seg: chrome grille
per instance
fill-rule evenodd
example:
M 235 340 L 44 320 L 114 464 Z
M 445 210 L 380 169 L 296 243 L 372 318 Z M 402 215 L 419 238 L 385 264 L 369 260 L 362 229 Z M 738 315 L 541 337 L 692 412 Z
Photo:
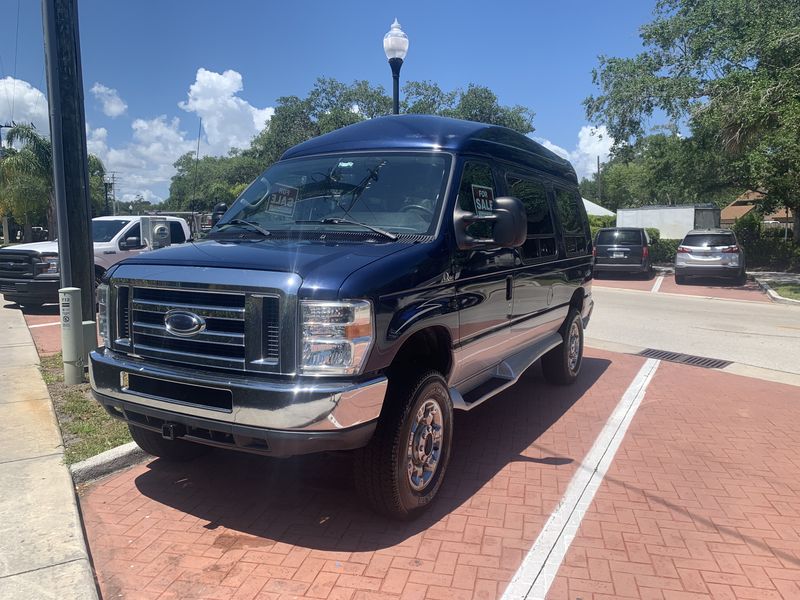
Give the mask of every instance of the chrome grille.
M 138 287 L 132 287 L 130 302 L 130 316 L 133 351 L 140 356 L 191 364 L 241 370 L 245 369 L 245 294 Z M 185 309 L 204 318 L 206 322 L 206 330 L 189 338 L 178 337 L 167 331 L 164 320 L 166 313 L 176 309 Z
M 29 278 L 34 276 L 33 256 L 19 252 L 0 252 L 0 278 Z
M 109 322 L 113 325 L 111 349 L 145 360 L 216 369 L 259 373 L 294 374 L 297 362 L 297 291 L 302 281 L 297 275 L 289 273 L 225 268 L 158 265 L 158 272 L 164 279 L 151 279 L 154 267 L 123 263 L 115 271 L 110 280 Z M 167 330 L 165 318 L 170 310 L 186 311 L 202 318 L 206 326 L 194 334 L 182 335 Z

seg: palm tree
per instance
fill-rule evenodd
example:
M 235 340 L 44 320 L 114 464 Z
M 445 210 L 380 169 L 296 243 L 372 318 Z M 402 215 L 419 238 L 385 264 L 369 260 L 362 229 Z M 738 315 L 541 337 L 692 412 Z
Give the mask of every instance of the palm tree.
M 54 239 L 57 231 L 55 193 L 53 182 L 52 144 L 49 138 L 39 133 L 32 124 L 14 124 L 8 131 L 6 138 L 10 147 L 19 146 L 18 150 L 11 150 L 4 156 L 0 165 L 0 182 L 5 194 L 24 206 L 24 210 L 18 211 L 26 216 L 45 211 L 50 239 Z M 89 154 L 88 159 L 91 181 L 99 177 L 101 182 L 106 170 L 99 158 Z M 23 195 L 31 190 L 33 182 L 39 183 L 34 188 L 45 191 L 45 198 L 40 194 Z M 99 186 L 90 184 L 90 193 Z M 93 198 L 93 205 L 97 205 L 97 199 Z M 47 206 L 40 206 L 44 200 Z
M 40 134 L 32 124 L 14 124 L 7 133 L 7 142 L 11 147 L 16 143 L 21 147 L 20 151 L 4 159 L 4 178 L 8 184 L 13 185 L 15 179 L 23 177 L 30 178 L 40 181 L 47 191 L 47 205 L 45 210 L 50 240 L 54 239 L 56 231 L 55 194 L 53 183 L 52 156 L 52 145 L 50 139 Z M 39 207 L 30 207 L 34 209 Z

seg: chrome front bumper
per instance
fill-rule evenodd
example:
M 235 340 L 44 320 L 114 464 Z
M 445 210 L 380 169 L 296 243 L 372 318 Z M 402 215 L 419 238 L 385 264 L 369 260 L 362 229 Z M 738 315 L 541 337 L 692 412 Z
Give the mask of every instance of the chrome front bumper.
M 194 417 L 218 423 L 267 430 L 293 432 L 339 432 L 375 423 L 381 411 L 387 388 L 386 376 L 379 376 L 360 382 L 338 382 L 308 378 L 291 381 L 252 375 L 219 373 L 143 361 L 102 348 L 90 353 L 90 378 L 92 387 L 98 400 L 105 405 L 115 400 L 130 406 L 141 406 L 179 416 Z M 199 396 L 197 403 L 177 400 L 155 393 L 143 394 L 126 387 L 126 382 L 132 374 L 151 380 L 162 380 L 168 384 L 190 386 L 202 396 L 202 389 L 230 391 L 231 409 L 205 406 Z

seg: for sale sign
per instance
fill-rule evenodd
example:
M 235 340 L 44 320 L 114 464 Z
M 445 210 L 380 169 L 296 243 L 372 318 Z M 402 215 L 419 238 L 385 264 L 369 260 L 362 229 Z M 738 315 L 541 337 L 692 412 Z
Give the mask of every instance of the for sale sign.
M 275 184 L 268 195 L 266 212 L 287 217 L 293 217 L 296 202 L 298 197 L 298 188 L 293 187 L 280 184 Z
M 490 187 L 475 185 L 471 185 L 472 193 L 475 206 L 475 211 L 478 216 L 487 216 L 492 214 L 494 210 L 494 202 L 493 189 Z

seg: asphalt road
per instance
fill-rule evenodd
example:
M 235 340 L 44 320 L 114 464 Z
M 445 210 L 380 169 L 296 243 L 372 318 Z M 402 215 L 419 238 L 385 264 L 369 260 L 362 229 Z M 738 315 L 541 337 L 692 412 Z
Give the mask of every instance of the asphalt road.
M 800 375 L 800 308 L 788 305 L 645 292 L 594 286 L 595 310 L 586 333 L 587 343 L 608 347 L 619 344 L 640 348 L 653 348 L 733 361 L 740 364 Z

